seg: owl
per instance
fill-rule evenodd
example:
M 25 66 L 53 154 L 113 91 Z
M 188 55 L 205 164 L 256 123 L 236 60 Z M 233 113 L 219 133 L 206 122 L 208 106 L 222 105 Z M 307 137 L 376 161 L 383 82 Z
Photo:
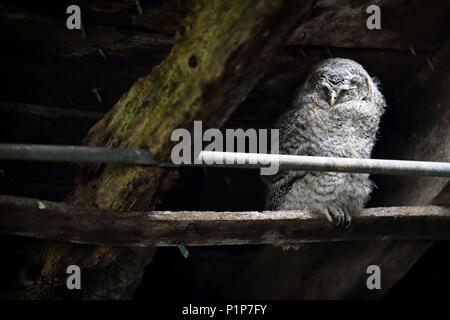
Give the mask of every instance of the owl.
M 361 65 L 352 60 L 340 58 L 331 58 L 323 61 L 316 66 L 296 93 L 293 100 L 293 105 L 279 120 L 277 126 L 280 131 L 280 154 L 334 157 L 369 158 L 376 139 L 380 118 L 385 108 L 385 99 L 378 88 L 378 84 Z M 351 223 L 351 215 L 361 210 L 365 205 L 373 187 L 368 174 L 328 172 L 280 171 L 269 183 L 266 204 L 267 210 L 309 210 L 323 215 L 333 224 L 348 227 Z

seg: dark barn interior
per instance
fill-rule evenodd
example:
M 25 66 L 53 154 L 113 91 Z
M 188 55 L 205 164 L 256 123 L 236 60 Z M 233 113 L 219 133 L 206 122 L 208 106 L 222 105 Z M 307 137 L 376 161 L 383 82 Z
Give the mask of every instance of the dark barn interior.
M 193 1 L 171 0 L 139 0 L 144 13 L 139 15 L 135 1 L 78 1 L 83 17 L 83 32 L 65 28 L 67 1 L 2 1 L 0 34 L 3 40 L 0 69 L 3 75 L 0 96 L 0 142 L 66 145 L 81 145 L 91 128 L 104 117 L 139 78 L 148 76 L 166 59 L 186 27 L 184 18 L 194 5 Z M 290 107 L 295 89 L 302 83 L 314 64 L 329 57 L 344 57 L 357 61 L 373 76 L 379 79 L 388 107 L 382 119 L 373 158 L 438 161 L 450 161 L 450 40 L 450 4 L 447 0 L 434 2 L 397 0 L 375 2 L 381 7 L 382 27 L 379 31 L 366 29 L 367 9 L 371 1 L 323 1 L 314 2 L 299 25 L 269 60 L 262 76 L 237 106 L 229 111 L 219 110 L 223 128 L 272 128 L 278 117 Z M 450 276 L 449 241 L 373 239 L 373 241 L 307 244 L 303 253 L 282 250 L 270 245 L 214 246 L 187 246 L 190 256 L 185 260 L 177 247 L 159 247 L 150 255 L 142 280 L 128 296 L 143 300 L 156 298 L 329 299 L 358 298 L 366 299 L 449 298 Z M 256 169 L 180 168 L 176 179 L 159 196 L 157 203 L 145 206 L 140 210 L 195 211 L 264 211 L 265 188 Z M 76 177 L 83 173 L 78 163 L 53 163 L 0 161 L 0 194 L 34 198 L 59 202 L 64 201 L 75 187 Z M 367 207 L 450 205 L 449 178 L 440 178 L 372 175 L 377 186 Z M 39 277 L 43 264 L 38 252 L 44 240 L 4 234 L 0 239 L 1 253 L 0 292 L 2 297 L 50 298 L 34 293 L 22 295 L 31 285 L 20 282 L 24 271 L 32 282 Z M 362 287 L 367 264 L 380 264 L 385 275 L 382 290 L 369 291 Z M 330 269 L 343 274 L 342 279 L 334 281 Z M 219 22 L 211 16 L 211 25 Z M 102 298 L 117 297 L 106 293 Z

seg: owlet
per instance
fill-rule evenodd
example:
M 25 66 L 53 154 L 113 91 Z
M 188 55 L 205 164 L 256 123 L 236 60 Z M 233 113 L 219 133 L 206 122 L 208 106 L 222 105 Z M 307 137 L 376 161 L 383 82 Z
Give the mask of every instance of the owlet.
M 353 60 L 338 58 L 332 58 L 319 63 L 296 93 L 291 109 L 281 117 L 277 125 L 280 130 L 280 154 L 334 157 L 369 158 L 375 141 L 380 118 L 385 108 L 385 100 L 376 83 L 362 66 Z M 325 215 L 331 223 L 334 218 L 338 225 L 351 225 L 351 214 L 360 211 L 367 201 L 373 186 L 368 174 L 362 174 L 327 172 L 280 171 L 269 184 L 269 193 L 266 199 L 267 210 L 311 210 Z

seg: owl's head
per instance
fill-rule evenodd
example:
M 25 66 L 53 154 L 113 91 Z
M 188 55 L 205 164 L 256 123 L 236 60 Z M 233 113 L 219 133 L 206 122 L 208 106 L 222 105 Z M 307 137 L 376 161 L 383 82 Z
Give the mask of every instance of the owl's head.
M 313 71 L 308 77 L 305 84 L 308 91 L 314 91 L 324 101 L 328 103 L 331 108 L 343 103 L 351 101 L 356 102 L 364 101 L 365 102 L 373 102 L 377 104 L 384 100 L 382 95 L 378 89 L 376 82 L 372 79 L 364 68 L 358 63 L 350 59 L 336 58 L 332 58 L 323 61 L 316 66 Z M 384 106 L 384 103 L 379 104 Z

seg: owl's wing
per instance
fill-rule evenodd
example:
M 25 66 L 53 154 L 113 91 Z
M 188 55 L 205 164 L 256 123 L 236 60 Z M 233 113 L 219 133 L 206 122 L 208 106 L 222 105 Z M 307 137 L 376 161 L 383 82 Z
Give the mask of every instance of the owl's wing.
M 276 175 L 270 176 L 265 176 L 264 175 L 265 179 L 270 179 L 269 188 L 269 194 L 266 200 L 266 210 L 276 210 L 281 200 L 283 195 L 287 193 L 294 183 L 300 180 L 305 176 L 306 172 L 302 171 L 279 171 Z
M 280 150 L 279 150 L 281 154 L 289 154 L 289 148 L 290 142 L 296 141 L 295 137 L 296 133 L 297 122 L 298 114 L 298 109 L 292 107 L 288 112 L 283 115 L 278 121 L 276 125 L 279 130 L 280 144 Z
M 282 170 L 277 173 L 278 174 L 272 175 L 267 175 L 261 176 L 262 180 L 267 183 L 272 184 L 274 184 L 283 181 L 283 184 L 289 183 L 293 180 L 299 179 L 303 177 L 306 173 L 305 171 L 292 171 Z

